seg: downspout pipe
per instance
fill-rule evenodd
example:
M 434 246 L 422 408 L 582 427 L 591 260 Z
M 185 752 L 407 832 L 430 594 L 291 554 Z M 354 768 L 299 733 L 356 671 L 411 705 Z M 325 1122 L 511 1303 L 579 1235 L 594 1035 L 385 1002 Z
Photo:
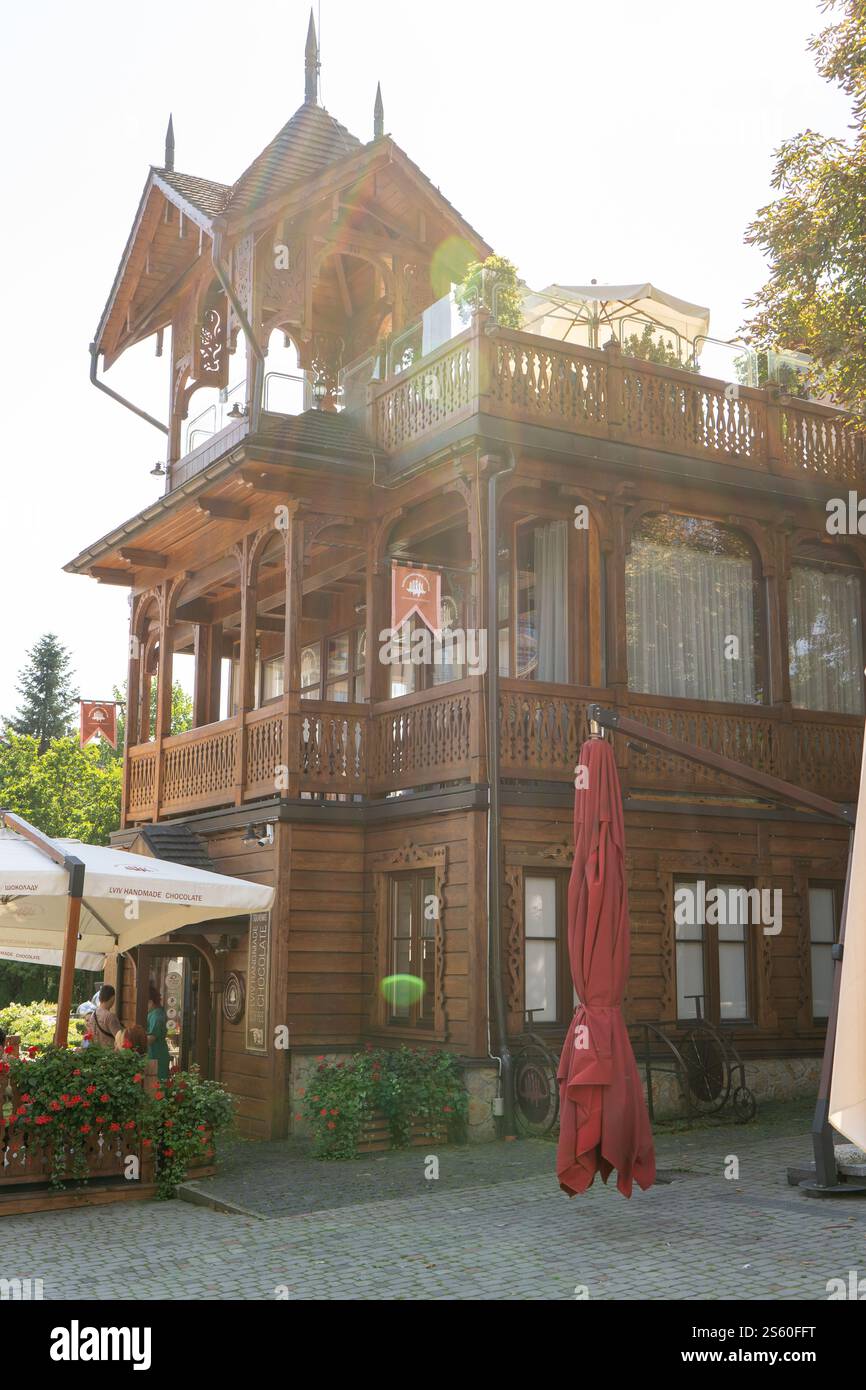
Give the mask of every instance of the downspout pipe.
M 489 475 L 487 506 L 487 623 L 488 645 L 487 678 L 488 773 L 489 793 L 488 826 L 488 933 L 490 972 L 490 992 L 500 1066 L 503 1106 L 503 1134 L 506 1139 L 515 1137 L 513 1079 L 513 1065 L 507 1038 L 507 1014 L 503 986 L 503 954 L 501 922 L 502 851 L 501 846 L 499 717 L 499 676 L 497 608 L 498 580 L 498 485 L 501 478 L 516 471 L 517 460 L 513 449 L 509 449 L 507 463 Z
M 161 422 L 98 379 L 98 359 L 100 350 L 96 342 L 95 342 L 90 344 L 89 350 L 91 359 L 90 378 L 92 384 L 97 388 L 166 435 L 169 433 L 168 426 Z
M 229 270 L 222 260 L 223 233 L 214 229 L 212 258 L 215 271 L 221 286 L 225 293 L 240 324 L 255 361 L 253 384 L 250 400 L 250 432 L 254 434 L 258 431 L 262 406 L 264 375 L 265 355 L 257 340 L 250 323 L 231 283 Z

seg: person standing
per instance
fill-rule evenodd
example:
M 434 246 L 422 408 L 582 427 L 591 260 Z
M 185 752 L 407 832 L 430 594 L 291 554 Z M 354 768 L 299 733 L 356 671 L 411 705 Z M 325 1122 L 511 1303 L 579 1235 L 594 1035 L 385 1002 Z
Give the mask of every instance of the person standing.
M 91 1046 L 114 1047 L 115 1036 L 121 1030 L 121 1022 L 114 1011 L 115 991 L 111 985 L 103 985 L 98 994 L 97 1006 L 90 1017 L 91 1027 Z
M 147 1055 L 150 1060 L 156 1061 L 158 1080 L 167 1081 L 169 1074 L 169 1053 L 167 1041 L 167 1018 L 165 1010 L 162 1006 L 159 993 L 155 985 L 151 984 L 148 991 L 147 1037 L 148 1044 Z

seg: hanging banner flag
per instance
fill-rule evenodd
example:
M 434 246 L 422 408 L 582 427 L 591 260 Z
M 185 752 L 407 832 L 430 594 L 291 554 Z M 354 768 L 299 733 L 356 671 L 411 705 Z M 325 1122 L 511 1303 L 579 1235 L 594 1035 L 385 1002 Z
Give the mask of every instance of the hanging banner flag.
M 441 630 L 441 576 L 437 571 L 394 565 L 392 571 L 392 627 L 397 630 L 415 614 L 437 637 Z
M 101 735 L 113 748 L 117 748 L 117 707 L 115 702 L 82 701 L 80 703 L 80 744 L 82 748 L 97 735 Z

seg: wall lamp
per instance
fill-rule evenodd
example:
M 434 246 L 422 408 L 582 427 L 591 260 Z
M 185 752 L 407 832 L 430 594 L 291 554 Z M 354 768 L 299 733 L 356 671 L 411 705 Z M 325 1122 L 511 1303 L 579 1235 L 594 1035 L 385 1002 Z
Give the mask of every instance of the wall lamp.
M 242 841 L 246 845 L 256 844 L 261 847 L 270 846 L 274 844 L 274 833 L 273 824 L 269 822 L 260 824 L 248 823 Z

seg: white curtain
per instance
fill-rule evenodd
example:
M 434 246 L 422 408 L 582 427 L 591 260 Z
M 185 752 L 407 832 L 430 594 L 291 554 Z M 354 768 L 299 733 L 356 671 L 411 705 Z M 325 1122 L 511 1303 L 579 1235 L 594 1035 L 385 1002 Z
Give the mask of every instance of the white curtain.
M 704 700 L 751 703 L 756 699 L 753 571 L 750 559 L 708 553 L 685 545 L 668 546 L 636 538 L 626 564 L 626 593 L 629 684 L 633 691 Z
M 534 565 L 537 636 L 537 658 L 536 677 L 539 681 L 562 683 L 568 682 L 568 611 L 567 596 L 568 574 L 568 524 L 565 519 L 534 528 Z
M 792 703 L 796 707 L 817 710 L 858 714 L 864 711 L 863 684 L 863 652 L 860 581 L 858 576 L 823 571 L 815 566 L 793 566 L 788 590 L 790 679 Z

